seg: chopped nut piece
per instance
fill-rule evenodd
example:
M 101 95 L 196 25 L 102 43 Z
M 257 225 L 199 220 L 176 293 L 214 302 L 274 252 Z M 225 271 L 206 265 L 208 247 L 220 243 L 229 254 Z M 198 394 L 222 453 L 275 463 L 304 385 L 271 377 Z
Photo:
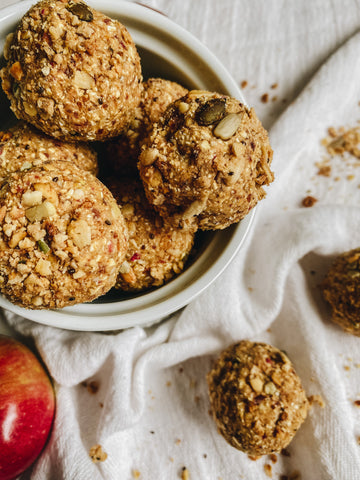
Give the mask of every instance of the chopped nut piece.
M 306 207 L 307 208 L 312 207 L 317 201 L 317 199 L 315 197 L 311 196 L 306 196 L 302 201 L 302 206 Z
M 69 225 L 68 229 L 68 233 L 70 237 L 78 248 L 81 249 L 91 244 L 91 229 L 89 225 L 86 220 L 81 219 L 77 220 L 73 220 Z
M 84 71 L 76 71 L 75 73 L 74 80 L 74 84 L 78 87 L 82 89 L 89 89 L 93 88 L 95 84 L 95 80 L 94 79 L 91 75 Z
M 26 209 L 25 214 L 27 219 L 31 222 L 40 221 L 53 215 L 56 213 L 56 209 L 52 203 L 46 200 L 44 202 L 39 205 Z
M 22 196 L 22 204 L 26 207 L 28 207 L 37 205 L 41 204 L 42 200 L 42 193 L 39 191 L 26 191 Z

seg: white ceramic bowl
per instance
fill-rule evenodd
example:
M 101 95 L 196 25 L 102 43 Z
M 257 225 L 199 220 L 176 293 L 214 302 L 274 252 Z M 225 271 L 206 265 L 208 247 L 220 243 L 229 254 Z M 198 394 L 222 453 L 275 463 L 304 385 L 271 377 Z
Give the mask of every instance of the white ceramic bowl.
M 190 265 L 178 276 L 164 286 L 140 295 L 120 298 L 112 292 L 92 303 L 82 304 L 58 310 L 27 310 L 14 305 L 0 295 L 0 305 L 8 310 L 39 323 L 72 330 L 95 331 L 116 330 L 138 325 L 146 326 L 159 321 L 186 305 L 208 287 L 223 271 L 241 247 L 250 227 L 254 214 L 254 209 L 239 223 L 219 232 L 209 232 L 202 234 L 199 251 Z M 220 92 L 244 101 L 242 94 L 235 82 L 219 61 L 209 50 L 192 35 L 163 15 L 139 4 L 118 0 L 88 0 L 90 5 L 111 17 L 119 19 L 127 28 L 135 41 L 141 58 L 144 78 L 151 77 L 160 77 L 179 82 L 188 88 L 194 88 Z M 35 1 L 22 1 L 13 6 L 0 10 L 0 48 L 2 52 L 6 35 L 14 30 L 19 20 Z M 1 93 L 0 104 L 1 129 L 6 127 L 6 120 L 10 115 L 7 99 Z

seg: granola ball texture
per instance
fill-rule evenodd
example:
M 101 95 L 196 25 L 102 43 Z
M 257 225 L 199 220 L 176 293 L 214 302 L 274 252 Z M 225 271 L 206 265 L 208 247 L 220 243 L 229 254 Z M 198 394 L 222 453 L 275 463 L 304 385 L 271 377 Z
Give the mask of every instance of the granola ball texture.
M 197 224 L 201 230 L 213 230 L 222 229 L 242 219 L 265 195 L 263 187 L 273 181 L 273 174 L 270 169 L 273 154 L 266 131 L 262 126 L 253 109 L 249 109 L 236 99 L 216 93 L 194 90 L 169 105 L 162 119 L 156 124 L 142 146 L 139 162 L 139 170 L 148 200 L 164 218 L 175 225 Z
M 146 200 L 140 180 L 126 180 L 110 180 L 107 184 L 121 208 L 128 229 L 129 239 L 129 244 L 124 263 L 121 265 L 115 288 L 131 292 L 142 291 L 154 287 L 158 287 L 165 283 L 182 271 L 194 243 L 195 231 L 178 228 L 174 228 L 164 224 L 163 220 L 151 207 Z
M 255 456 L 279 452 L 288 445 L 307 416 L 309 406 L 308 401 L 300 380 L 287 356 L 283 352 L 272 346 L 264 343 L 256 343 L 248 341 L 243 341 L 231 346 L 222 352 L 207 377 L 212 412 L 219 432 L 230 445 L 242 451 Z
M 329 303 L 332 311 L 332 320 L 343 328 L 347 332 L 360 337 L 360 248 L 356 248 L 338 256 L 330 267 L 324 280 L 321 285 L 321 288 L 324 299 Z
M 119 267 L 124 260 L 127 247 L 127 229 L 119 208 L 111 193 L 96 177 L 66 161 L 55 161 L 46 163 L 25 171 L 18 171 L 11 174 L 2 183 L 0 189 L 0 289 L 4 296 L 15 304 L 32 309 L 60 308 L 77 303 L 88 302 L 104 294 L 115 284 Z
M 137 163 L 140 152 L 140 147 L 143 140 L 149 133 L 154 123 L 158 122 L 164 113 L 169 104 L 186 94 L 188 90 L 178 83 L 168 80 L 160 78 L 150 78 L 143 83 L 143 88 L 139 105 L 136 109 L 135 116 L 126 132 L 109 142 L 106 149 L 106 164 L 116 173 L 122 175 L 137 174 Z
M 97 175 L 98 169 L 97 155 L 94 149 L 84 143 L 72 143 L 54 139 L 44 134 L 30 125 L 24 122 L 18 122 L 18 124 L 8 130 L 0 132 L 0 183 L 8 174 L 18 170 L 25 170 L 43 163 L 47 161 L 69 161 L 81 168 L 88 171 L 94 175 Z
M 10 100 L 12 109 L 18 118 L 26 120 L 51 136 L 72 141 L 79 140 L 104 140 L 115 136 L 125 129 L 132 119 L 140 99 L 142 84 L 140 59 L 134 43 L 126 28 L 119 21 L 111 19 L 82 2 L 71 0 L 42 0 L 36 4 L 24 15 L 14 34 L 9 35 L 5 45 L 4 54 L 7 64 L 1 71 L 2 87 Z

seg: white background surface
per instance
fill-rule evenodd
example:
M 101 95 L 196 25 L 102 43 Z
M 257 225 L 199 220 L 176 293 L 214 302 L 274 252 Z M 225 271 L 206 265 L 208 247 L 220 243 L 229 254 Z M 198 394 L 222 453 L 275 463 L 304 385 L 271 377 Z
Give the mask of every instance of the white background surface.
M 32 475 L 34 479 L 85 479 L 89 478 L 134 479 L 133 469 L 140 472 L 140 479 L 180 479 L 182 465 L 188 466 L 191 480 L 267 479 L 263 464 L 272 464 L 274 479 L 300 472 L 302 480 L 355 480 L 359 478 L 360 458 L 356 439 L 360 432 L 359 411 L 352 403 L 360 396 L 359 339 L 345 334 L 325 321 L 326 312 L 315 287 L 331 256 L 360 244 L 358 212 L 359 182 L 338 182 L 336 188 L 324 179 L 314 180 L 315 162 L 321 156 L 320 141 L 329 125 L 355 124 L 359 117 L 359 38 L 335 54 L 360 28 L 360 1 L 299 0 L 143 0 L 146 4 L 161 11 L 195 35 L 221 60 L 237 82 L 248 81 L 242 92 L 270 132 L 274 143 L 276 167 L 282 191 L 275 187 L 264 202 L 264 225 L 257 225 L 262 242 L 254 241 L 244 268 L 241 257 L 236 265 L 245 278 L 238 282 L 233 268 L 209 292 L 188 308 L 183 315 L 149 331 L 132 329 L 119 336 L 53 334 L 51 330 L 19 323 L 19 330 L 34 337 L 58 385 L 59 412 L 56 435 Z M 285 348 L 293 360 L 309 394 L 321 394 L 326 402 L 324 410 L 315 407 L 290 446 L 291 457 L 279 457 L 275 465 L 267 457 L 255 462 L 226 444 L 218 434 L 209 415 L 205 378 L 213 354 L 233 341 L 249 336 Z M 99 465 L 88 465 L 87 450 L 100 439 L 109 455 L 107 461 Z M 297 208 L 307 189 L 321 199 L 319 208 L 310 212 Z M 80 382 L 89 378 L 101 381 L 99 392 L 91 397 Z M 300 97 L 295 100 L 318 70 L 334 53 L 335 55 Z M 272 256 L 273 246 L 281 243 L 285 255 Z M 228 305 L 223 305 L 215 296 L 225 294 Z M 247 304 L 250 288 L 254 290 L 253 303 Z M 266 104 L 260 100 L 265 92 L 270 96 Z M 16 2 L 1 0 L 1 7 Z M 318 276 L 310 279 L 315 264 Z M 99 402 L 107 406 L 100 415 Z

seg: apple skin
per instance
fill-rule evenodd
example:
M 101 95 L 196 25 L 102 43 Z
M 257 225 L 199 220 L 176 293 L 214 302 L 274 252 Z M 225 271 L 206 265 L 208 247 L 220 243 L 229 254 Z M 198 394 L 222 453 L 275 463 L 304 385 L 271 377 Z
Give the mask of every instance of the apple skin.
M 14 479 L 29 467 L 37 458 L 40 454 L 50 433 L 55 411 L 55 396 L 52 384 L 44 368 L 30 349 L 12 337 L 0 335 L 0 480 L 7 480 Z

